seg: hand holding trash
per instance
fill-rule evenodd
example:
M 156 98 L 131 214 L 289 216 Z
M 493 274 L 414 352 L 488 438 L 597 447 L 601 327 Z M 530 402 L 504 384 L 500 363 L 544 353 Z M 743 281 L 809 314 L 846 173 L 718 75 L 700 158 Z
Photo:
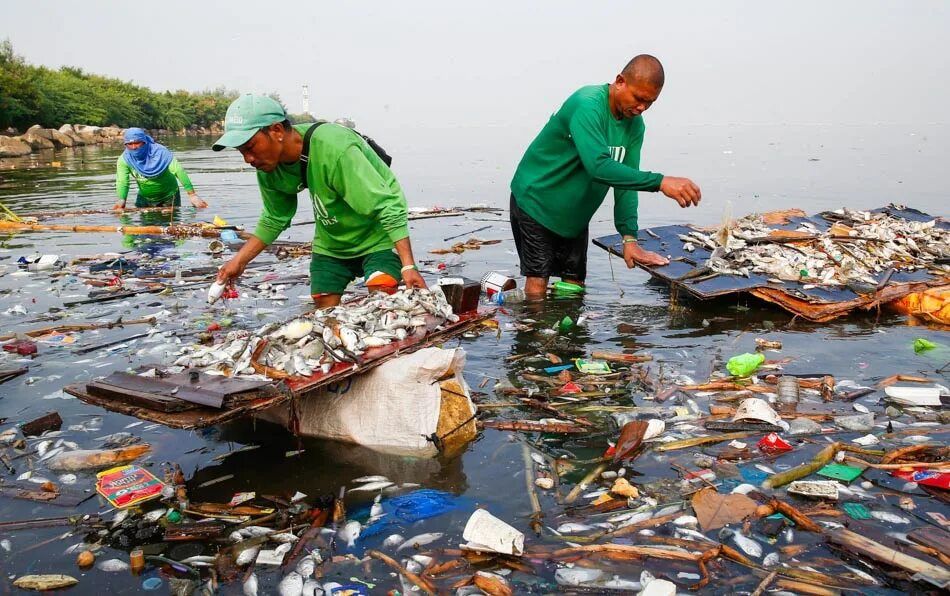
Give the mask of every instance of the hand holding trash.
M 120 211 L 124 210 L 125 206 L 125 202 L 123 201 L 118 201 L 113 205 L 112 210 L 116 211 Z
M 630 242 L 625 241 L 623 245 L 623 257 L 628 268 L 633 268 L 638 263 L 648 266 L 663 266 L 669 264 L 669 260 L 662 256 L 654 252 L 645 250 L 639 246 L 635 240 Z
M 407 288 L 419 288 L 426 289 L 427 285 L 418 270 L 413 266 L 410 268 L 403 268 L 402 274 L 402 278 Z
M 699 187 L 688 178 L 665 176 L 662 181 L 660 187 L 660 192 L 676 201 L 680 207 L 685 208 L 691 206 L 697 206 L 701 200 L 701 192 Z

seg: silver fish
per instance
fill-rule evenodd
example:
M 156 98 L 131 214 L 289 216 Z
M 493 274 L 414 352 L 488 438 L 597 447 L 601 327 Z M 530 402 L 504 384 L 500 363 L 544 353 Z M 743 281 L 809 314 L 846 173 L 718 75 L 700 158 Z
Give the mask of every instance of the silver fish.
M 383 540 L 382 546 L 386 548 L 391 548 L 396 547 L 404 543 L 405 539 L 402 535 L 398 534 L 392 534 Z
M 248 578 L 243 582 L 242 589 L 244 596 L 257 596 L 258 590 L 258 580 L 256 574 L 252 572 Z
M 300 559 L 300 560 L 294 569 L 305 579 L 312 577 L 316 567 L 316 563 L 312 557 L 308 555 Z
M 363 476 L 352 480 L 353 483 L 366 483 L 373 482 L 390 481 L 387 477 L 379 475 L 372 475 L 370 476 Z
M 324 593 L 324 591 L 320 584 L 316 579 L 311 578 L 305 580 L 302 590 L 302 596 L 322 596 Z
M 260 547 L 251 547 L 242 550 L 237 556 L 235 560 L 237 565 L 242 567 L 256 560 Z
M 337 537 L 341 540 L 345 542 L 348 548 L 353 548 L 361 532 L 361 525 L 359 521 L 351 520 L 346 523 L 337 533 Z
M 278 591 L 280 596 L 301 596 L 304 582 L 302 576 L 295 571 L 292 571 L 285 576 L 280 582 L 278 586 Z
M 595 528 L 594 526 L 585 524 L 575 523 L 563 523 L 555 530 L 560 534 L 576 534 L 589 531 Z
M 129 570 L 129 564 L 119 559 L 114 558 L 98 562 L 96 568 L 104 572 L 121 572 Z
M 445 534 L 441 533 L 425 533 L 413 537 L 407 540 L 397 548 L 397 553 L 409 547 L 418 547 L 426 545 L 439 540 Z
M 350 489 L 346 492 L 358 492 L 363 491 L 370 492 L 384 489 L 388 487 L 393 486 L 393 482 L 387 480 L 387 481 L 372 482 L 368 483 Z

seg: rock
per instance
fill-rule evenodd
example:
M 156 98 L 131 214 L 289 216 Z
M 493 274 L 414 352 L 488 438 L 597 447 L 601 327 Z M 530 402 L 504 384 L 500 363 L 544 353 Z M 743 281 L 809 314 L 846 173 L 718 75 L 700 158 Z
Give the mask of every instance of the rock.
M 23 135 L 20 138 L 34 150 L 52 149 L 55 147 L 54 143 L 31 128 Z
M 860 432 L 864 432 L 872 430 L 874 426 L 874 413 L 835 417 L 835 424 L 840 428 L 844 430 Z
M 96 132 L 82 131 L 77 134 L 79 138 L 84 144 L 88 145 L 92 145 L 101 142 L 102 138 L 98 136 Z
M 58 130 L 62 133 L 67 134 L 76 132 L 71 124 L 63 124 Z
M 798 435 L 807 435 L 821 433 L 822 429 L 821 425 L 808 418 L 800 417 L 792 420 L 789 424 L 789 429 L 788 434 L 793 436 Z
M 68 135 L 53 129 L 46 129 L 51 133 L 52 141 L 57 148 L 72 147 L 76 145 L 75 141 Z
M 94 134 L 98 134 L 100 127 L 96 126 L 80 124 L 73 125 L 74 131 L 80 134 L 85 133 Z
M 31 146 L 18 137 L 14 137 L 0 136 L 0 158 L 9 157 L 16 157 L 29 154 L 32 150 Z

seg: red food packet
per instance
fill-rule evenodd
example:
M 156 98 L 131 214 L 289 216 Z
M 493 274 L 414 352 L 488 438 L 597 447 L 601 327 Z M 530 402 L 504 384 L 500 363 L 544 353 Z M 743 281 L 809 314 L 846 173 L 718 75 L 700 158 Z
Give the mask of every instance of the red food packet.
M 164 483 L 146 470 L 136 465 L 127 465 L 113 468 L 97 473 L 96 491 L 107 499 L 114 507 L 122 509 L 160 496 Z
M 901 469 L 890 472 L 892 476 L 920 484 L 945 489 L 950 489 L 950 473 L 936 472 L 938 471 L 923 469 Z
M 793 450 L 792 446 L 775 433 L 770 433 L 761 439 L 757 444 L 758 448 L 765 453 L 778 453 Z

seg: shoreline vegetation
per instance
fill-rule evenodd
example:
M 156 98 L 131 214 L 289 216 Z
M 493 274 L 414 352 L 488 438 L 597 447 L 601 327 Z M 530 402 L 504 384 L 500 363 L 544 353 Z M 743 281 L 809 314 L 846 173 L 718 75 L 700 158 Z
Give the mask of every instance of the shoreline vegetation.
M 175 91 L 158 92 L 130 82 L 85 72 L 79 68 L 65 66 L 57 69 L 31 65 L 15 53 L 9 40 L 0 42 L 0 158 L 23 156 L 35 151 L 120 142 L 125 128 L 135 126 L 145 128 L 158 136 L 175 135 L 204 135 L 219 134 L 227 107 L 238 95 L 237 91 L 220 88 L 201 92 Z

